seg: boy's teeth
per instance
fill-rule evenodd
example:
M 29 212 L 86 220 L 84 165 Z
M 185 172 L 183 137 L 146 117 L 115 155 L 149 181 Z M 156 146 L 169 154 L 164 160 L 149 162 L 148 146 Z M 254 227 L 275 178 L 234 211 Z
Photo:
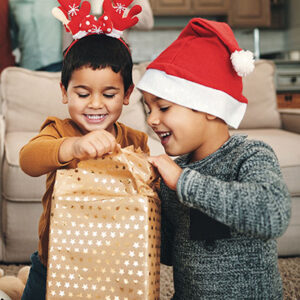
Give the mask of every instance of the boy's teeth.
M 85 115 L 90 119 L 100 119 L 104 117 L 106 115 Z
M 170 135 L 170 132 L 164 132 L 166 133 L 162 133 L 161 132 L 160 137 L 162 137 L 162 138 Z

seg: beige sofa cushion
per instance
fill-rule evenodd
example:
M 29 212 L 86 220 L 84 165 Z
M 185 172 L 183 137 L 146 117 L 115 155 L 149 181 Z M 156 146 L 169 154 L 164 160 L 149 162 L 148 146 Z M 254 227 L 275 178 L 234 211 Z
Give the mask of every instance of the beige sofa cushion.
M 290 221 L 290 223 L 284 235 L 278 238 L 278 251 L 279 255 L 286 256 L 292 256 L 296 255 L 299 256 L 300 242 L 299 234 L 300 230 L 300 197 L 292 197 L 292 217 Z
M 33 177 L 29 176 L 22 172 L 19 166 L 19 152 L 23 145 L 30 141 L 28 140 L 37 134 L 37 132 L 10 132 L 12 133 L 7 133 L 5 141 L 5 156 L 3 162 L 3 174 L 5 174 L 2 179 L 2 193 L 5 199 L 12 201 L 31 202 L 40 202 L 42 196 L 45 191 L 45 187 L 46 175 L 38 177 Z
M 5 238 L 5 244 L 3 261 L 12 263 L 21 262 L 19 263 L 29 262 L 30 256 L 33 252 L 37 250 L 38 244 L 38 236 L 37 231 L 39 218 L 42 212 L 42 205 L 39 203 L 32 203 L 28 202 L 24 203 L 7 201 L 2 197 L 3 204 L 2 205 L 2 231 Z
M 240 129 L 269 128 L 280 128 L 281 124 L 280 115 L 277 109 L 276 92 L 274 80 L 275 66 L 273 62 L 265 60 L 260 60 L 255 62 L 255 69 L 251 74 L 243 78 L 243 93 L 248 100 L 248 106 L 244 117 L 239 127 Z
M 6 119 L 6 132 L 25 131 L 38 131 L 47 116 L 56 116 L 62 118 L 68 117 L 67 106 L 61 103 L 61 94 L 59 85 L 60 73 L 36 72 L 16 67 L 12 67 L 6 69 L 1 75 L 1 90 L 2 98 L 4 102 L 3 113 Z

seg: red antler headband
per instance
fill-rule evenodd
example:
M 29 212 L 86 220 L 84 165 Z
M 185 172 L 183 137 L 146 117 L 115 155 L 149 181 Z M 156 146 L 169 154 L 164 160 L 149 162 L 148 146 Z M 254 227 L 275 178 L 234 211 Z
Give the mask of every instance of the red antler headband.
M 52 15 L 63 23 L 67 32 L 71 32 L 75 41 L 71 44 L 69 48 L 73 45 L 76 40 L 80 39 L 87 35 L 94 34 L 105 34 L 112 37 L 120 38 L 124 30 L 134 26 L 139 20 L 136 15 L 140 13 L 142 9 L 140 5 L 134 5 L 128 12 L 126 16 L 123 15 L 127 10 L 128 6 L 132 3 L 133 0 L 104 0 L 103 5 L 103 12 L 102 16 L 98 18 L 90 14 L 91 5 L 88 1 L 84 1 L 80 7 L 81 0 L 58 0 L 61 6 L 53 8 Z

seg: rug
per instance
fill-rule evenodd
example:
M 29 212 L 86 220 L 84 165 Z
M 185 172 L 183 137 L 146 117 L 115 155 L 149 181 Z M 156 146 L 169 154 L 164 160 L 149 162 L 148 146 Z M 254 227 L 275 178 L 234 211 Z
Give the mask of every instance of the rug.
M 280 273 L 282 278 L 284 291 L 284 300 L 300 300 L 300 257 L 292 257 L 290 258 L 281 258 L 278 260 Z M 161 295 L 160 300 L 170 300 L 173 294 L 172 268 L 161 264 Z M 6 275 L 16 275 L 19 269 L 25 265 L 5 264 L 0 266 L 4 271 Z

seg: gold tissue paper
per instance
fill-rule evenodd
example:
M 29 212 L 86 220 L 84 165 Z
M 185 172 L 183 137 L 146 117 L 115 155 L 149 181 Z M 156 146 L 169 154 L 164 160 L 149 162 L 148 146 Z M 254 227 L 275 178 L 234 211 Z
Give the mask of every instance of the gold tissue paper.
M 133 150 L 133 147 L 128 147 L 116 153 L 106 155 L 101 158 L 81 161 L 76 169 L 62 169 L 57 171 L 52 201 L 49 244 L 49 253 L 47 277 L 47 300 L 68 299 L 95 299 L 110 300 L 159 299 L 160 261 L 160 202 L 153 188 L 156 176 L 151 166 L 142 153 Z

